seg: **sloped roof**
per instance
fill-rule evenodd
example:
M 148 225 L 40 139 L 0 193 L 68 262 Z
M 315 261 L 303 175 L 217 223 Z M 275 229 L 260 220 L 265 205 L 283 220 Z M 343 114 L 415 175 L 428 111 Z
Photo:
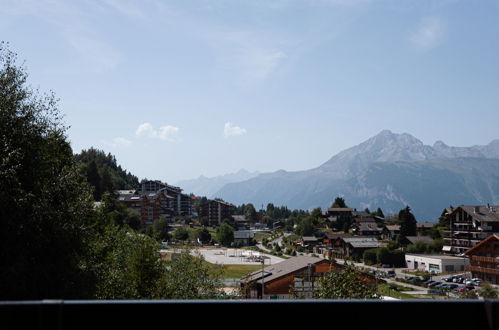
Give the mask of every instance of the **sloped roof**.
M 499 242 L 499 236 L 495 235 L 497 234 L 493 234 L 483 240 L 473 247 L 464 252 L 467 255 L 471 254 L 474 250 L 483 245 L 487 243 L 492 240 L 498 240 Z
M 267 267 L 263 269 L 264 279 L 264 283 L 270 282 L 294 272 L 304 268 L 308 267 L 309 264 L 316 264 L 326 260 L 327 259 L 322 258 L 306 256 L 297 256 Z M 242 278 L 241 277 L 241 281 L 247 281 L 249 282 L 259 280 L 257 281 L 261 281 L 262 277 L 262 270 L 258 270 L 247 275 Z
M 354 237 L 350 238 L 343 238 L 343 242 L 350 244 L 352 247 L 357 248 L 367 248 L 371 247 L 373 248 L 382 246 L 382 243 L 377 240 L 376 238 L 365 237 L 359 238 L 361 237 Z
M 433 241 L 434 240 L 430 237 L 426 236 L 406 236 L 406 238 L 410 243 L 415 244 L 415 243 L 420 241 L 426 243 L 432 243 Z

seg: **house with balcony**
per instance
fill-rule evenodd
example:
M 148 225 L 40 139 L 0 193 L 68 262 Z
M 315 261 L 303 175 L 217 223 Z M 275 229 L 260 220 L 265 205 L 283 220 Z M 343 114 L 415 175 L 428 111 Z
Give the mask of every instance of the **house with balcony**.
M 445 231 L 444 244 L 442 251 L 451 254 L 461 254 L 473 247 L 492 234 L 499 232 L 499 217 L 498 206 L 493 206 L 488 204 L 483 206 L 463 206 L 446 208 L 442 213 L 442 217 L 448 224 L 449 228 Z
M 465 252 L 465 254 L 469 257 L 470 265 L 465 269 L 471 272 L 473 278 L 479 278 L 484 281 L 487 281 L 493 284 L 499 284 L 499 235 L 493 234 Z

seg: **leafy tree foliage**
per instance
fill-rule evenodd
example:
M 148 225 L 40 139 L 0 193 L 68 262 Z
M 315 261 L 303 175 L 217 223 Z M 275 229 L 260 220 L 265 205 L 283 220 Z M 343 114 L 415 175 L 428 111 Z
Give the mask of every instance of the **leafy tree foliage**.
M 197 231 L 196 232 L 196 239 L 200 239 L 199 240 L 202 244 L 206 244 L 210 242 L 212 238 L 210 232 L 205 228 L 204 228 Z
M 331 206 L 331 208 L 345 208 L 349 207 L 347 206 L 344 198 L 337 196 Z
M 316 230 L 316 228 L 314 224 L 314 218 L 310 216 L 299 222 L 296 228 L 295 227 L 295 232 L 297 235 L 304 236 L 313 236 Z
M 416 235 L 417 227 L 417 222 L 415 217 L 411 212 L 411 210 L 409 206 L 405 206 L 407 207 L 403 209 L 399 212 L 398 216 L 398 220 L 400 225 L 400 236 L 405 237 L 410 236 L 414 236 Z
M 491 299 L 495 299 L 499 298 L 499 293 L 497 289 L 492 286 L 489 282 L 484 282 L 481 286 L 478 291 L 478 293 L 481 297 Z
M 0 43 L 0 132 L 0 188 L 0 283 L 0 299 L 83 298 L 91 294 L 92 275 L 85 267 L 85 259 L 88 255 L 87 243 L 91 238 L 93 215 L 92 197 L 90 191 L 81 178 L 73 161 L 73 156 L 57 106 L 57 101 L 53 94 L 41 95 L 28 87 L 26 69 L 16 64 L 16 55 L 8 50 L 5 43 Z
M 138 178 L 125 170 L 119 165 L 118 165 L 115 157 L 109 153 L 107 154 L 103 151 L 91 148 L 73 156 L 79 165 L 80 173 L 84 175 L 87 179 L 87 181 L 94 189 L 93 194 L 95 200 L 100 200 L 105 192 L 112 192 L 117 189 L 134 189 L 138 186 L 139 182 Z
M 184 241 L 188 239 L 189 237 L 189 233 L 187 229 L 183 227 L 176 229 L 173 235 L 176 240 Z
M 216 233 L 216 240 L 221 244 L 225 246 L 230 246 L 230 245 L 234 240 L 234 230 L 232 226 L 225 222 L 224 222 L 217 228 Z
M 326 273 L 318 281 L 318 288 L 314 293 L 315 298 L 324 299 L 377 299 L 376 290 L 375 286 L 374 286 L 363 278 L 364 275 L 353 265 L 347 265 L 344 270 Z
M 158 283 L 158 288 L 155 298 L 162 299 L 219 299 L 225 296 L 222 290 L 223 284 L 220 279 L 223 271 L 223 266 L 207 264 L 201 256 L 195 256 L 191 255 L 190 251 L 186 250 L 174 256 L 167 264 L 168 270 Z

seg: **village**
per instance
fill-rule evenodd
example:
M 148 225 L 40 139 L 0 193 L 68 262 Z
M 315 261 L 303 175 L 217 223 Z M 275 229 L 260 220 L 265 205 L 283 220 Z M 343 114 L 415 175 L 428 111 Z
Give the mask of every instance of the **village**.
M 355 266 L 364 282 L 374 287 L 382 299 L 409 299 L 413 298 L 452 299 L 480 297 L 488 292 L 484 287 L 494 290 L 499 283 L 499 237 L 495 235 L 499 230 L 499 214 L 492 205 L 443 207 L 435 222 L 417 222 L 407 206 L 397 215 L 384 216 L 381 209 L 372 212 L 348 207 L 343 198 L 337 197 L 327 210 L 316 209 L 310 212 L 279 212 L 279 208 L 269 204 L 266 210 L 255 211 L 253 205 L 238 207 L 219 199 L 211 200 L 181 193 L 183 189 L 162 182 L 145 180 L 135 190 L 117 191 L 117 200 L 140 213 L 142 227 L 152 226 L 156 222 L 164 222 L 168 233 L 161 238 L 161 252 L 164 258 L 174 258 L 178 251 L 187 249 L 212 264 L 224 265 L 227 270 L 223 280 L 226 293 L 245 299 L 276 299 L 313 298 L 318 279 L 326 273 L 342 271 L 349 265 Z

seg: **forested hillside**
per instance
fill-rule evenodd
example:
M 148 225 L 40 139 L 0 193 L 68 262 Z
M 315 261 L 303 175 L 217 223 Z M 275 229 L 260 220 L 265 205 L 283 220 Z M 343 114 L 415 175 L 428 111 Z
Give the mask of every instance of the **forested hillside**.
M 94 188 L 93 193 L 94 199 L 97 201 L 101 200 L 102 196 L 105 192 L 111 192 L 117 189 L 134 189 L 139 183 L 139 179 L 135 176 L 118 165 L 115 156 L 108 153 L 107 155 L 104 151 L 91 148 L 87 150 L 83 150 L 80 154 L 75 154 L 75 159 L 79 166 L 80 173 L 87 178 L 87 182 Z

